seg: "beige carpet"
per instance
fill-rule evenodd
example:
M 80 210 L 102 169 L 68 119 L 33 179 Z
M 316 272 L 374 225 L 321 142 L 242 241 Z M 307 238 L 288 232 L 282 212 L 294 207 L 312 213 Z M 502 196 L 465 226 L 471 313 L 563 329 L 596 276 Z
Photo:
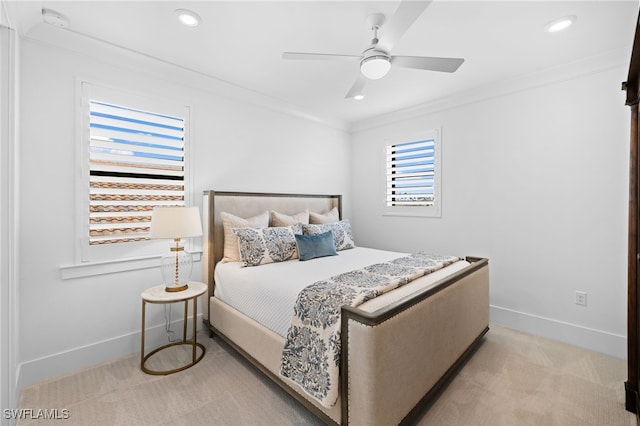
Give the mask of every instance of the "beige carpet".
M 107 363 L 66 376 L 28 387 L 21 394 L 20 409 L 68 409 L 69 420 L 19 420 L 18 425 L 228 425 L 301 425 L 322 424 L 313 415 L 265 378 L 219 339 L 209 339 L 203 334 L 198 336 L 208 349 L 202 361 L 192 368 L 169 376 L 154 376 L 143 374 L 139 368 L 139 354 Z M 635 416 L 624 409 L 624 382 L 626 378 L 626 362 L 606 356 L 498 326 L 493 324 L 483 344 L 421 418 L 419 425 L 636 425 Z M 171 356 L 178 358 L 184 356 L 178 348 Z M 147 367 L 160 368 L 158 364 Z

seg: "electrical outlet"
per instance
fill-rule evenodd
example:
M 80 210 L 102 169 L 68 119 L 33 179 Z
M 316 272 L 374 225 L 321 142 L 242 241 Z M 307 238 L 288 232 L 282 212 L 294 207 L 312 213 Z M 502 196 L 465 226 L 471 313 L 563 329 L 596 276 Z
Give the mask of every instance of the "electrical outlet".
M 587 293 L 582 291 L 576 291 L 575 294 L 575 304 L 578 305 L 583 306 L 587 306 Z

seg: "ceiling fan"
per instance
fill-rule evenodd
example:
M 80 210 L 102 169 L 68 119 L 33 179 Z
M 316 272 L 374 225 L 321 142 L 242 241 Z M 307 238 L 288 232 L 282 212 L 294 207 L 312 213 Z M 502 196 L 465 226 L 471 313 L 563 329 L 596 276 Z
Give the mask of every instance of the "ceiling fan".
M 397 66 L 418 69 L 451 73 L 456 71 L 465 60 L 461 58 L 452 58 L 390 55 L 390 51 L 415 21 L 430 4 L 432 0 L 417 1 L 413 0 L 403 0 L 394 14 L 388 21 L 380 38 L 378 40 L 378 31 L 385 22 L 385 16 L 380 13 L 372 14 L 367 17 L 367 22 L 373 31 L 374 36 L 370 46 L 365 49 L 361 55 L 353 55 L 318 53 L 283 52 L 283 59 L 304 60 L 336 60 L 359 61 L 360 67 L 360 73 L 345 98 L 363 99 L 364 95 L 363 90 L 367 79 L 375 80 L 384 77 L 392 66 Z

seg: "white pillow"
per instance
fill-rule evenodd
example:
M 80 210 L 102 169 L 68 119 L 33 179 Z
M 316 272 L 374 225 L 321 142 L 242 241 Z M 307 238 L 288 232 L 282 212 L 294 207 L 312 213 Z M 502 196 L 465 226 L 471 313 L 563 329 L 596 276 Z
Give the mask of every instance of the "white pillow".
M 335 207 L 327 213 L 322 214 L 311 212 L 309 214 L 309 224 L 321 224 L 339 222 L 339 213 L 337 207 Z
M 223 262 L 236 262 L 240 261 L 240 256 L 238 244 L 238 237 L 234 234 L 233 229 L 246 227 L 251 228 L 257 228 L 268 227 L 269 221 L 269 212 L 265 210 L 265 212 L 250 218 L 242 218 L 226 212 L 221 212 L 220 215 L 223 223 L 224 239 L 224 253 Z
M 299 223 L 305 224 L 309 224 L 309 211 L 307 208 L 305 211 L 298 213 L 294 215 L 287 215 L 274 211 L 270 211 L 270 226 L 274 227 L 278 227 L 289 226 Z

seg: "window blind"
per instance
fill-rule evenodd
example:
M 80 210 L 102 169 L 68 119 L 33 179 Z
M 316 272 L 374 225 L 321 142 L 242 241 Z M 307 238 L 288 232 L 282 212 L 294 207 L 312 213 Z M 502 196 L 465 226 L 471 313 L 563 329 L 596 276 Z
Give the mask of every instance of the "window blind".
M 150 228 L 151 212 L 154 206 L 183 206 L 185 202 L 185 159 L 184 118 L 165 115 L 99 101 L 90 100 L 89 108 L 89 245 L 97 245 L 147 240 Z
M 432 138 L 415 141 L 388 145 L 386 155 L 386 202 L 387 206 L 433 206 L 435 201 L 435 146 L 436 140 Z

